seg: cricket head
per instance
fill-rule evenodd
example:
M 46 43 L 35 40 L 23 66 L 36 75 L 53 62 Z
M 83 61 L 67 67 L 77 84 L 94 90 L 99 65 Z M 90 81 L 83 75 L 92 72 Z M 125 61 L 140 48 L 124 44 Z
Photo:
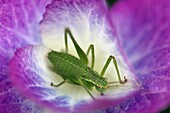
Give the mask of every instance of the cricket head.
M 108 87 L 108 82 L 106 78 L 100 77 L 96 80 L 96 82 L 95 87 L 97 91 L 101 93 L 102 94 Z

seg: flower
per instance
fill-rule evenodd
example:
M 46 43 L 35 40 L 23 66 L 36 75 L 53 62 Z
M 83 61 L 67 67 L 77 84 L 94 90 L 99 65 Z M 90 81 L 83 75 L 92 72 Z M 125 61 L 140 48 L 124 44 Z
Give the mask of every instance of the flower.
M 153 78 L 159 76 L 159 73 L 163 73 L 167 74 L 164 70 L 160 70 L 160 65 L 158 65 L 157 71 L 153 72 L 155 62 L 160 55 L 165 54 L 166 58 L 167 58 L 168 53 L 166 49 L 162 54 L 158 53 L 151 54 L 150 50 L 146 55 L 149 60 L 145 58 L 137 59 L 135 58 L 140 58 L 137 51 L 143 51 L 142 47 L 137 47 L 135 52 L 128 48 L 125 43 L 129 39 L 135 37 L 137 41 L 140 37 L 131 35 L 131 31 L 133 31 L 133 27 L 130 26 L 134 25 L 133 20 L 136 16 L 133 19 L 130 14 L 133 14 L 133 8 L 139 8 L 134 5 L 131 10 L 128 2 L 136 4 L 134 0 L 121 1 L 112 9 L 113 21 L 113 26 L 108 14 L 107 9 L 104 2 L 96 0 L 92 1 L 88 0 L 77 0 L 73 1 L 65 0 L 57 1 L 59 0 L 53 0 L 47 7 L 40 25 L 42 39 L 40 38 L 38 22 L 40 19 L 44 8 L 48 1 L 43 3 L 43 6 L 38 7 L 38 12 L 34 15 L 30 9 L 37 11 L 30 7 L 37 5 L 36 0 L 28 3 L 24 2 L 23 4 L 18 6 L 17 2 L 3 3 L 3 9 L 7 5 L 14 6 L 11 12 L 8 8 L 9 15 L 5 16 L 5 13 L 1 13 L 2 17 L 0 26 L 2 27 L 3 33 L 1 32 L 2 37 L 5 37 L 4 34 L 9 38 L 0 38 L 0 42 L 2 42 L 0 49 L 3 53 L 1 60 L 2 64 L 2 75 L 3 85 L 7 89 L 14 89 L 10 81 L 8 85 L 5 84 L 10 80 L 5 76 L 9 76 L 11 81 L 15 84 L 15 87 L 27 97 L 31 99 L 36 103 L 44 106 L 46 109 L 59 112 L 88 111 L 95 110 L 99 108 L 118 105 L 116 107 L 103 110 L 107 112 L 121 112 L 121 110 L 125 112 L 142 112 L 142 107 L 146 107 L 145 112 L 153 112 L 157 111 L 167 104 L 168 100 L 164 102 L 158 103 L 158 100 L 164 100 L 160 98 L 168 96 L 168 86 L 163 90 L 165 94 L 158 92 L 162 85 L 167 85 L 168 83 L 162 83 L 159 85 L 154 85 L 153 82 L 159 82 L 161 81 Z M 97 66 L 95 66 L 95 70 L 101 70 L 101 66 L 103 65 L 109 54 L 114 54 L 117 60 L 122 74 L 126 74 L 128 80 L 128 84 L 121 85 L 113 90 L 113 88 L 106 93 L 107 96 L 101 99 L 96 92 L 93 92 L 98 101 L 90 101 L 89 95 L 81 89 L 74 86 L 67 85 L 57 88 L 50 87 L 50 82 L 57 82 L 59 78 L 50 69 L 51 65 L 46 57 L 49 51 L 53 50 L 60 51 L 64 48 L 63 32 L 65 27 L 69 27 L 84 51 L 90 43 L 94 43 L 96 52 L 96 60 Z M 13 108 L 11 112 L 44 112 L 38 106 L 31 103 L 31 105 L 26 102 L 32 102 L 24 97 L 14 102 L 22 103 L 22 107 L 14 106 L 18 111 Z M 135 71 L 139 78 L 139 81 L 142 85 L 143 90 L 139 92 L 139 83 L 137 83 L 130 64 L 127 60 L 129 58 L 133 65 Z M 15 21 L 8 21 L 10 15 L 12 11 L 17 12 L 21 11 L 25 12 L 20 14 Z M 8 93 L 7 98 L 12 95 L 16 98 L 14 95 L 18 94 L 20 98 L 22 97 L 19 92 L 18 91 Z M 149 101 L 150 102 L 155 102 L 157 107 L 156 109 L 147 103 L 141 103 Z M 75 97 L 74 89 L 80 93 L 78 98 Z M 127 20 L 127 27 L 121 26 L 124 25 L 124 16 Z M 135 41 L 131 41 L 131 47 L 134 47 L 137 42 Z M 24 14 L 25 21 L 19 20 L 22 14 Z M 128 56 L 127 58 L 121 47 L 122 44 Z M 71 54 L 76 55 L 72 49 L 72 45 L 69 49 Z M 140 1 L 145 5 L 145 3 L 153 3 L 152 0 L 148 2 L 144 1 Z M 112 71 L 108 70 L 107 74 L 112 75 Z M 123 5 L 128 10 L 122 10 Z M 161 65 L 164 65 L 163 61 L 159 61 Z M 12 103 L 5 103 L 7 107 Z M 22 10 L 16 10 L 19 6 Z M 24 9 L 23 6 L 28 6 L 28 8 Z M 154 99 L 157 95 L 161 97 Z M 3 52 L 7 49 L 8 53 Z M 28 111 L 27 107 L 32 108 Z M 6 108 L 4 112 L 8 112 Z M 111 79 L 116 79 L 116 76 Z M 142 72 L 147 72 L 149 73 L 140 73 Z M 116 38 L 119 37 L 120 41 Z M 9 71 L 9 65 L 10 67 L 10 74 Z M 152 109 L 148 110 L 147 107 Z M 139 9 L 134 11 L 140 11 Z M 126 11 L 130 11 L 127 14 Z M 16 43 L 14 39 L 17 39 Z M 10 88 L 6 87 L 6 86 L 10 86 Z M 15 53 L 13 52 L 17 49 Z M 149 71 L 144 70 L 149 69 Z M 3 98 L 5 94 L 1 97 Z
M 138 85 L 133 74 L 130 70 L 121 54 L 116 41 L 116 37 L 112 33 L 111 26 L 107 17 L 107 9 L 102 1 L 94 0 L 92 3 L 91 0 L 64 1 L 58 1 L 54 0 L 51 4 L 47 5 L 46 10 L 44 14 L 43 19 L 40 24 L 40 31 L 42 38 L 42 43 L 35 45 L 29 45 L 18 49 L 15 53 L 10 63 L 11 70 L 10 71 L 10 77 L 12 81 L 15 85 L 24 95 L 38 103 L 55 112 L 89 112 L 94 110 L 103 108 L 114 105 L 119 103 L 133 94 L 138 90 Z M 53 66 L 49 60 L 48 55 L 52 50 L 59 51 L 64 51 L 65 47 L 64 43 L 64 29 L 68 27 L 70 29 L 75 39 L 83 50 L 86 51 L 90 44 L 94 44 L 95 52 L 95 63 L 94 70 L 100 73 L 107 59 L 110 55 L 114 55 L 117 59 L 121 75 L 121 77 L 126 76 L 129 81 L 125 84 L 115 84 L 107 89 L 103 96 L 98 92 L 94 89 L 90 91 L 95 99 L 95 102 L 92 98 L 86 91 L 82 86 L 74 85 L 66 83 L 59 87 L 53 87 L 50 85 L 51 83 L 58 84 L 63 81 L 59 74 L 54 73 Z M 105 76 L 110 82 L 114 81 L 118 81 L 117 73 L 113 69 L 113 67 L 107 69 Z M 79 58 L 72 45 L 71 41 L 69 41 L 69 53 Z M 103 10 L 103 13 L 99 12 Z

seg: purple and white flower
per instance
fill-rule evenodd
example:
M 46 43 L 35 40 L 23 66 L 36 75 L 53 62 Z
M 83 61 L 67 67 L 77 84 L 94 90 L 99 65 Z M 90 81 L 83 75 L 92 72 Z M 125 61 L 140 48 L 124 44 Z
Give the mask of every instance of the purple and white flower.
M 169 33 L 170 25 L 170 3 L 166 0 L 144 0 L 140 1 L 130 0 L 120 0 L 110 9 L 107 8 L 106 3 L 102 0 L 59 0 L 45 1 L 41 2 L 37 0 L 32 0 L 29 2 L 21 0 L 16 1 L 0 1 L 0 64 L 0 88 L 1 92 L 0 97 L 0 109 L 3 113 L 58 112 L 96 112 L 137 113 L 144 112 L 146 113 L 157 112 L 167 106 L 170 100 L 168 99 L 169 91 L 169 42 L 170 38 Z M 110 54 L 116 56 L 122 79 L 125 75 L 129 81 L 124 84 L 116 84 L 105 92 L 104 97 L 94 90 L 91 92 L 97 100 L 93 101 L 86 91 L 80 86 L 71 85 L 67 83 L 60 87 L 57 88 L 49 86 L 51 82 L 58 83 L 62 80 L 58 75 L 51 71 L 50 67 L 51 65 L 46 57 L 50 50 L 60 51 L 64 50 L 64 30 L 67 26 L 70 28 L 77 41 L 83 50 L 86 51 L 91 42 L 95 47 L 95 52 L 96 58 L 94 71 L 100 72 Z M 113 65 L 110 65 L 106 75 L 109 81 L 118 81 Z M 73 44 L 69 41 L 69 53 L 77 57 Z

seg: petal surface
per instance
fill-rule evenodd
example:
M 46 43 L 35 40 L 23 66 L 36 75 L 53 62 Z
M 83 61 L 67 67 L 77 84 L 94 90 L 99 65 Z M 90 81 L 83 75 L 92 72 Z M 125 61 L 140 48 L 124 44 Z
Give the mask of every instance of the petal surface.
M 103 108 L 114 105 L 133 95 L 131 94 L 138 90 L 138 85 L 133 74 L 130 69 L 127 65 L 127 61 L 122 57 L 122 50 L 118 47 L 116 39 L 112 33 L 110 24 L 107 18 L 107 11 L 105 3 L 101 0 L 102 1 L 94 0 L 95 1 L 87 0 L 77 0 L 73 1 L 67 0 L 53 0 L 53 2 L 48 5 L 42 21 L 41 22 L 41 31 L 44 45 L 51 49 L 38 46 L 28 46 L 18 50 L 17 51 L 11 63 L 11 67 L 16 67 L 11 70 L 11 77 L 17 86 L 23 93 L 37 102 L 51 109 L 56 112 L 87 112 Z M 68 84 L 64 84 L 62 87 L 56 88 L 50 86 L 50 82 L 58 83 L 63 80 L 48 67 L 51 67 L 46 57 L 48 52 L 52 49 L 58 51 L 64 51 L 64 28 L 69 27 L 79 45 L 81 46 L 83 50 L 87 50 L 88 47 L 91 43 L 95 45 L 96 60 L 95 69 L 97 71 L 100 73 L 107 59 L 111 54 L 115 56 L 118 62 L 120 69 L 121 73 L 121 77 L 126 76 L 128 80 L 127 84 L 114 84 L 119 86 L 106 90 L 108 91 L 104 94 L 108 96 L 101 97 L 98 92 L 92 90 L 92 92 L 98 100 L 93 102 L 91 98 L 88 94 L 82 87 Z M 118 81 L 116 74 L 113 69 L 113 64 L 108 69 L 106 74 L 109 81 Z M 69 53 L 77 57 L 73 44 L 69 40 Z M 14 79 L 19 78 L 21 79 Z M 22 88 L 25 87 L 25 89 Z
M 133 64 L 136 74 L 141 82 L 143 89 L 139 94 L 125 102 L 121 104 L 116 107 L 107 110 L 107 112 L 116 112 L 137 113 L 135 112 L 142 113 L 151 113 L 158 112 L 162 109 L 169 105 L 170 101 L 169 97 L 170 91 L 169 92 L 170 86 L 170 73 L 169 71 L 170 67 L 169 62 L 170 64 L 170 45 L 169 47 L 170 39 L 170 34 L 169 36 L 170 28 L 170 2 L 167 0 L 162 1 L 160 0 L 144 0 L 140 1 L 130 0 L 120 1 L 113 7 L 111 12 L 112 16 L 112 20 L 113 20 L 117 35 L 119 37 L 122 44 L 130 60 Z
M 82 86 L 73 85 L 68 83 L 66 83 L 58 88 L 50 86 L 51 82 L 55 83 L 56 84 L 60 83 L 63 80 L 51 70 L 52 66 L 52 65 L 47 58 L 48 54 L 51 50 L 44 46 L 35 46 L 31 45 L 17 50 L 10 64 L 10 67 L 13 67 L 10 74 L 12 80 L 19 89 L 26 95 L 35 101 L 48 108 L 49 108 L 55 112 L 87 112 L 92 111 L 98 109 L 105 108 L 103 107 L 114 105 L 122 101 L 126 98 L 127 98 L 133 95 L 125 95 L 125 94 L 133 92 L 134 89 L 130 88 L 129 87 L 130 83 L 128 83 L 124 85 L 116 84 L 115 87 L 109 88 L 104 94 L 104 96 L 101 96 L 99 92 L 93 91 L 91 92 L 95 98 L 95 102 L 83 88 Z M 120 87 L 117 90 L 116 87 Z
M 34 112 L 38 113 L 42 112 L 42 109 L 20 94 L 14 87 L 9 78 L 9 63 L 16 49 L 16 48 L 21 47 L 27 44 L 32 43 L 36 44 L 37 43 L 41 43 L 40 37 L 38 33 L 38 21 L 42 18 L 42 14 L 44 10 L 44 8 L 48 1 L 39 2 L 39 0 L 29 0 L 31 1 L 17 0 L 18 1 L 13 0 L 7 1 L 9 0 L 0 0 L 0 112 L 3 113 L 34 113 Z

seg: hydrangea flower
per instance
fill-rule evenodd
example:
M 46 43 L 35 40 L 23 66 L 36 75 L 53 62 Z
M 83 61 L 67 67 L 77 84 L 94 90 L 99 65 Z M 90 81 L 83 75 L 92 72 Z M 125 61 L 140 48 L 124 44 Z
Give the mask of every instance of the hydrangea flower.
M 111 9 L 111 13 L 109 16 L 106 4 L 101 0 L 77 0 L 73 1 L 69 0 L 53 0 L 52 2 L 48 1 L 41 2 L 33 1 L 29 2 L 29 3 L 21 1 L 17 2 L 2 2 L 3 7 L 0 14 L 1 18 L 0 22 L 1 30 L 0 35 L 2 35 L 0 39 L 1 44 L 0 46 L 1 54 L 0 62 L 2 62 L 1 69 L 2 99 L 1 103 L 6 106 L 1 108 L 2 112 L 25 112 L 90 112 L 100 109 L 104 109 L 96 112 L 152 112 L 156 112 L 169 104 L 168 95 L 168 42 L 168 13 L 168 8 L 170 5 L 168 1 L 160 2 L 160 0 L 156 2 L 152 0 L 146 1 L 147 0 L 140 1 L 141 4 L 138 3 L 134 0 L 128 0 L 120 1 Z M 95 45 L 96 59 L 95 70 L 99 72 L 110 54 L 113 54 L 117 59 L 122 79 L 125 75 L 129 81 L 125 84 L 115 84 L 115 87 L 110 87 L 106 93 L 102 96 L 94 90 L 92 93 L 97 100 L 94 102 L 84 89 L 78 86 L 66 84 L 58 88 L 51 87 L 49 82 L 54 82 L 58 83 L 61 79 L 54 72 L 49 69 L 51 65 L 48 60 L 47 57 L 48 52 L 52 50 L 59 51 L 63 51 L 64 47 L 64 30 L 67 26 L 70 28 L 76 38 L 77 41 L 85 52 L 91 42 Z M 111 81 L 113 80 L 118 81 L 116 74 L 111 65 L 106 75 Z M 77 56 L 70 40 L 69 49 L 70 53 Z M 41 20 L 44 9 L 47 3 L 51 3 L 46 8 L 40 25 L 37 23 Z M 47 111 L 43 111 L 38 105 L 43 106 Z M 164 12 L 164 14 L 157 15 L 157 11 Z M 37 105 L 34 105 L 29 99 L 33 100 Z M 156 16 L 152 22 L 152 15 Z M 16 88 L 10 83 L 13 82 Z M 27 99 L 20 94 L 22 94 L 28 98 Z M 10 111 L 8 106 L 12 106 Z M 145 11 L 151 12 L 146 14 Z M 144 7 L 140 7 L 142 3 Z M 112 14 L 112 20 L 110 17 Z M 38 31 L 40 28 L 40 34 Z M 13 14 L 11 18 L 11 13 Z

